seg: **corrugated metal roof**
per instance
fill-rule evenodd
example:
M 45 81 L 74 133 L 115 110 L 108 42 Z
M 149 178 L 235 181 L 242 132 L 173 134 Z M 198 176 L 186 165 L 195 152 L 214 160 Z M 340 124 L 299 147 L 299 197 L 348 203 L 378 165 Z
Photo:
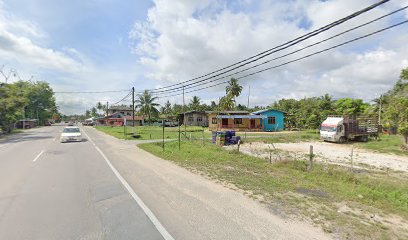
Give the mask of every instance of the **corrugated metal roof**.
M 239 118 L 246 119 L 258 119 L 267 118 L 267 116 L 263 115 L 217 115 L 216 118 L 221 119 L 235 119 Z
M 259 114 L 269 111 L 275 111 L 279 112 L 286 113 L 286 112 L 274 109 L 262 109 L 264 110 L 255 111 L 257 112 L 252 112 L 252 114 Z

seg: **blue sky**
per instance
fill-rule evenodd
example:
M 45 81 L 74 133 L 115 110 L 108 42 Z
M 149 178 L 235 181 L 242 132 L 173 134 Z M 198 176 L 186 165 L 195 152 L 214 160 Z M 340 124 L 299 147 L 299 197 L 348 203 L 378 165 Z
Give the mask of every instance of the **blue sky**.
M 0 64 L 5 72 L 16 69 L 24 80 L 33 75 L 35 80 L 46 80 L 57 91 L 95 91 L 129 89 L 133 86 L 139 91 L 173 84 L 198 76 L 275 46 L 367 6 L 376 1 L 331 0 L 323 1 L 295 0 L 291 1 L 243 0 L 232 1 L 224 0 L 205 0 L 201 1 L 185 0 L 176 1 L 156 0 L 152 1 L 110 0 L 67 1 L 57 0 L 0 0 Z M 237 102 L 246 103 L 246 92 L 251 84 L 251 105 L 267 105 L 283 97 L 299 98 L 320 95 L 328 93 L 336 97 L 355 97 L 371 100 L 392 86 L 398 77 L 400 69 L 408 66 L 408 50 L 405 46 L 408 41 L 407 26 L 403 26 L 391 31 L 307 60 L 241 80 L 244 92 Z M 118 101 L 126 92 L 102 94 L 57 94 L 57 99 L 61 112 L 68 114 L 82 113 L 98 101 Z M 395 0 L 338 28 L 309 40 L 306 45 L 396 9 L 408 3 Z M 314 51 L 388 25 L 399 19 L 406 19 L 408 15 L 406 11 L 392 18 L 379 22 L 375 25 L 355 32 L 309 51 Z M 223 95 L 225 89 L 221 86 L 208 91 L 194 92 L 207 104 Z M 166 101 L 181 103 L 180 96 L 159 99 L 160 104 Z M 194 94 L 187 94 L 188 100 Z M 16 77 L 9 80 L 16 81 Z

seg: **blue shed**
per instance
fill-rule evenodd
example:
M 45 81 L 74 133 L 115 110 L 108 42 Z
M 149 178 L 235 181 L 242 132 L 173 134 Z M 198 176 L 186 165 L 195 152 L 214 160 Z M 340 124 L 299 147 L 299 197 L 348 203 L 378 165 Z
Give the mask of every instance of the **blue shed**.
M 262 110 L 254 112 L 251 114 L 258 115 L 263 115 L 267 116 L 266 118 L 261 121 L 262 126 L 264 131 L 282 131 L 284 128 L 284 116 L 285 112 L 273 109 L 264 109 L 266 110 Z

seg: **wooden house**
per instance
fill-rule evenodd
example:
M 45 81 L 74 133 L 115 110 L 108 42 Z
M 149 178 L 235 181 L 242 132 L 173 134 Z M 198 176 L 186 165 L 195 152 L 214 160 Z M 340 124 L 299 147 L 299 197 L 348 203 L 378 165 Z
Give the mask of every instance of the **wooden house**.
M 222 112 L 212 112 L 208 115 L 210 120 L 209 121 L 209 130 L 214 131 L 223 131 L 227 130 L 244 131 L 263 131 L 262 120 L 265 116 L 261 115 L 251 115 L 246 111 L 226 111 Z
M 280 131 L 284 130 L 284 122 L 285 112 L 273 109 L 265 109 L 263 110 L 258 111 L 251 113 L 254 115 L 264 116 L 266 117 L 262 119 L 261 124 L 264 132 L 265 131 Z
M 180 116 L 181 122 L 187 126 L 198 126 L 207 127 L 209 124 L 208 116 L 209 112 L 205 111 L 198 111 L 192 110 L 194 111 L 189 111 L 182 114 L 180 114 Z

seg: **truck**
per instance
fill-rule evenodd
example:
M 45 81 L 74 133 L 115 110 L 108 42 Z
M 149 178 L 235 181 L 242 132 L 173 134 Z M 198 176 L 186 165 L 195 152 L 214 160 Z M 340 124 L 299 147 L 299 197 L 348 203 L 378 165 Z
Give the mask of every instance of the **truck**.
M 379 125 L 376 117 L 360 116 L 341 116 L 329 115 L 323 122 L 320 127 L 320 139 L 324 141 L 330 142 L 343 143 L 350 140 L 366 142 L 369 137 L 378 137 L 378 135 L 381 130 L 381 126 Z

